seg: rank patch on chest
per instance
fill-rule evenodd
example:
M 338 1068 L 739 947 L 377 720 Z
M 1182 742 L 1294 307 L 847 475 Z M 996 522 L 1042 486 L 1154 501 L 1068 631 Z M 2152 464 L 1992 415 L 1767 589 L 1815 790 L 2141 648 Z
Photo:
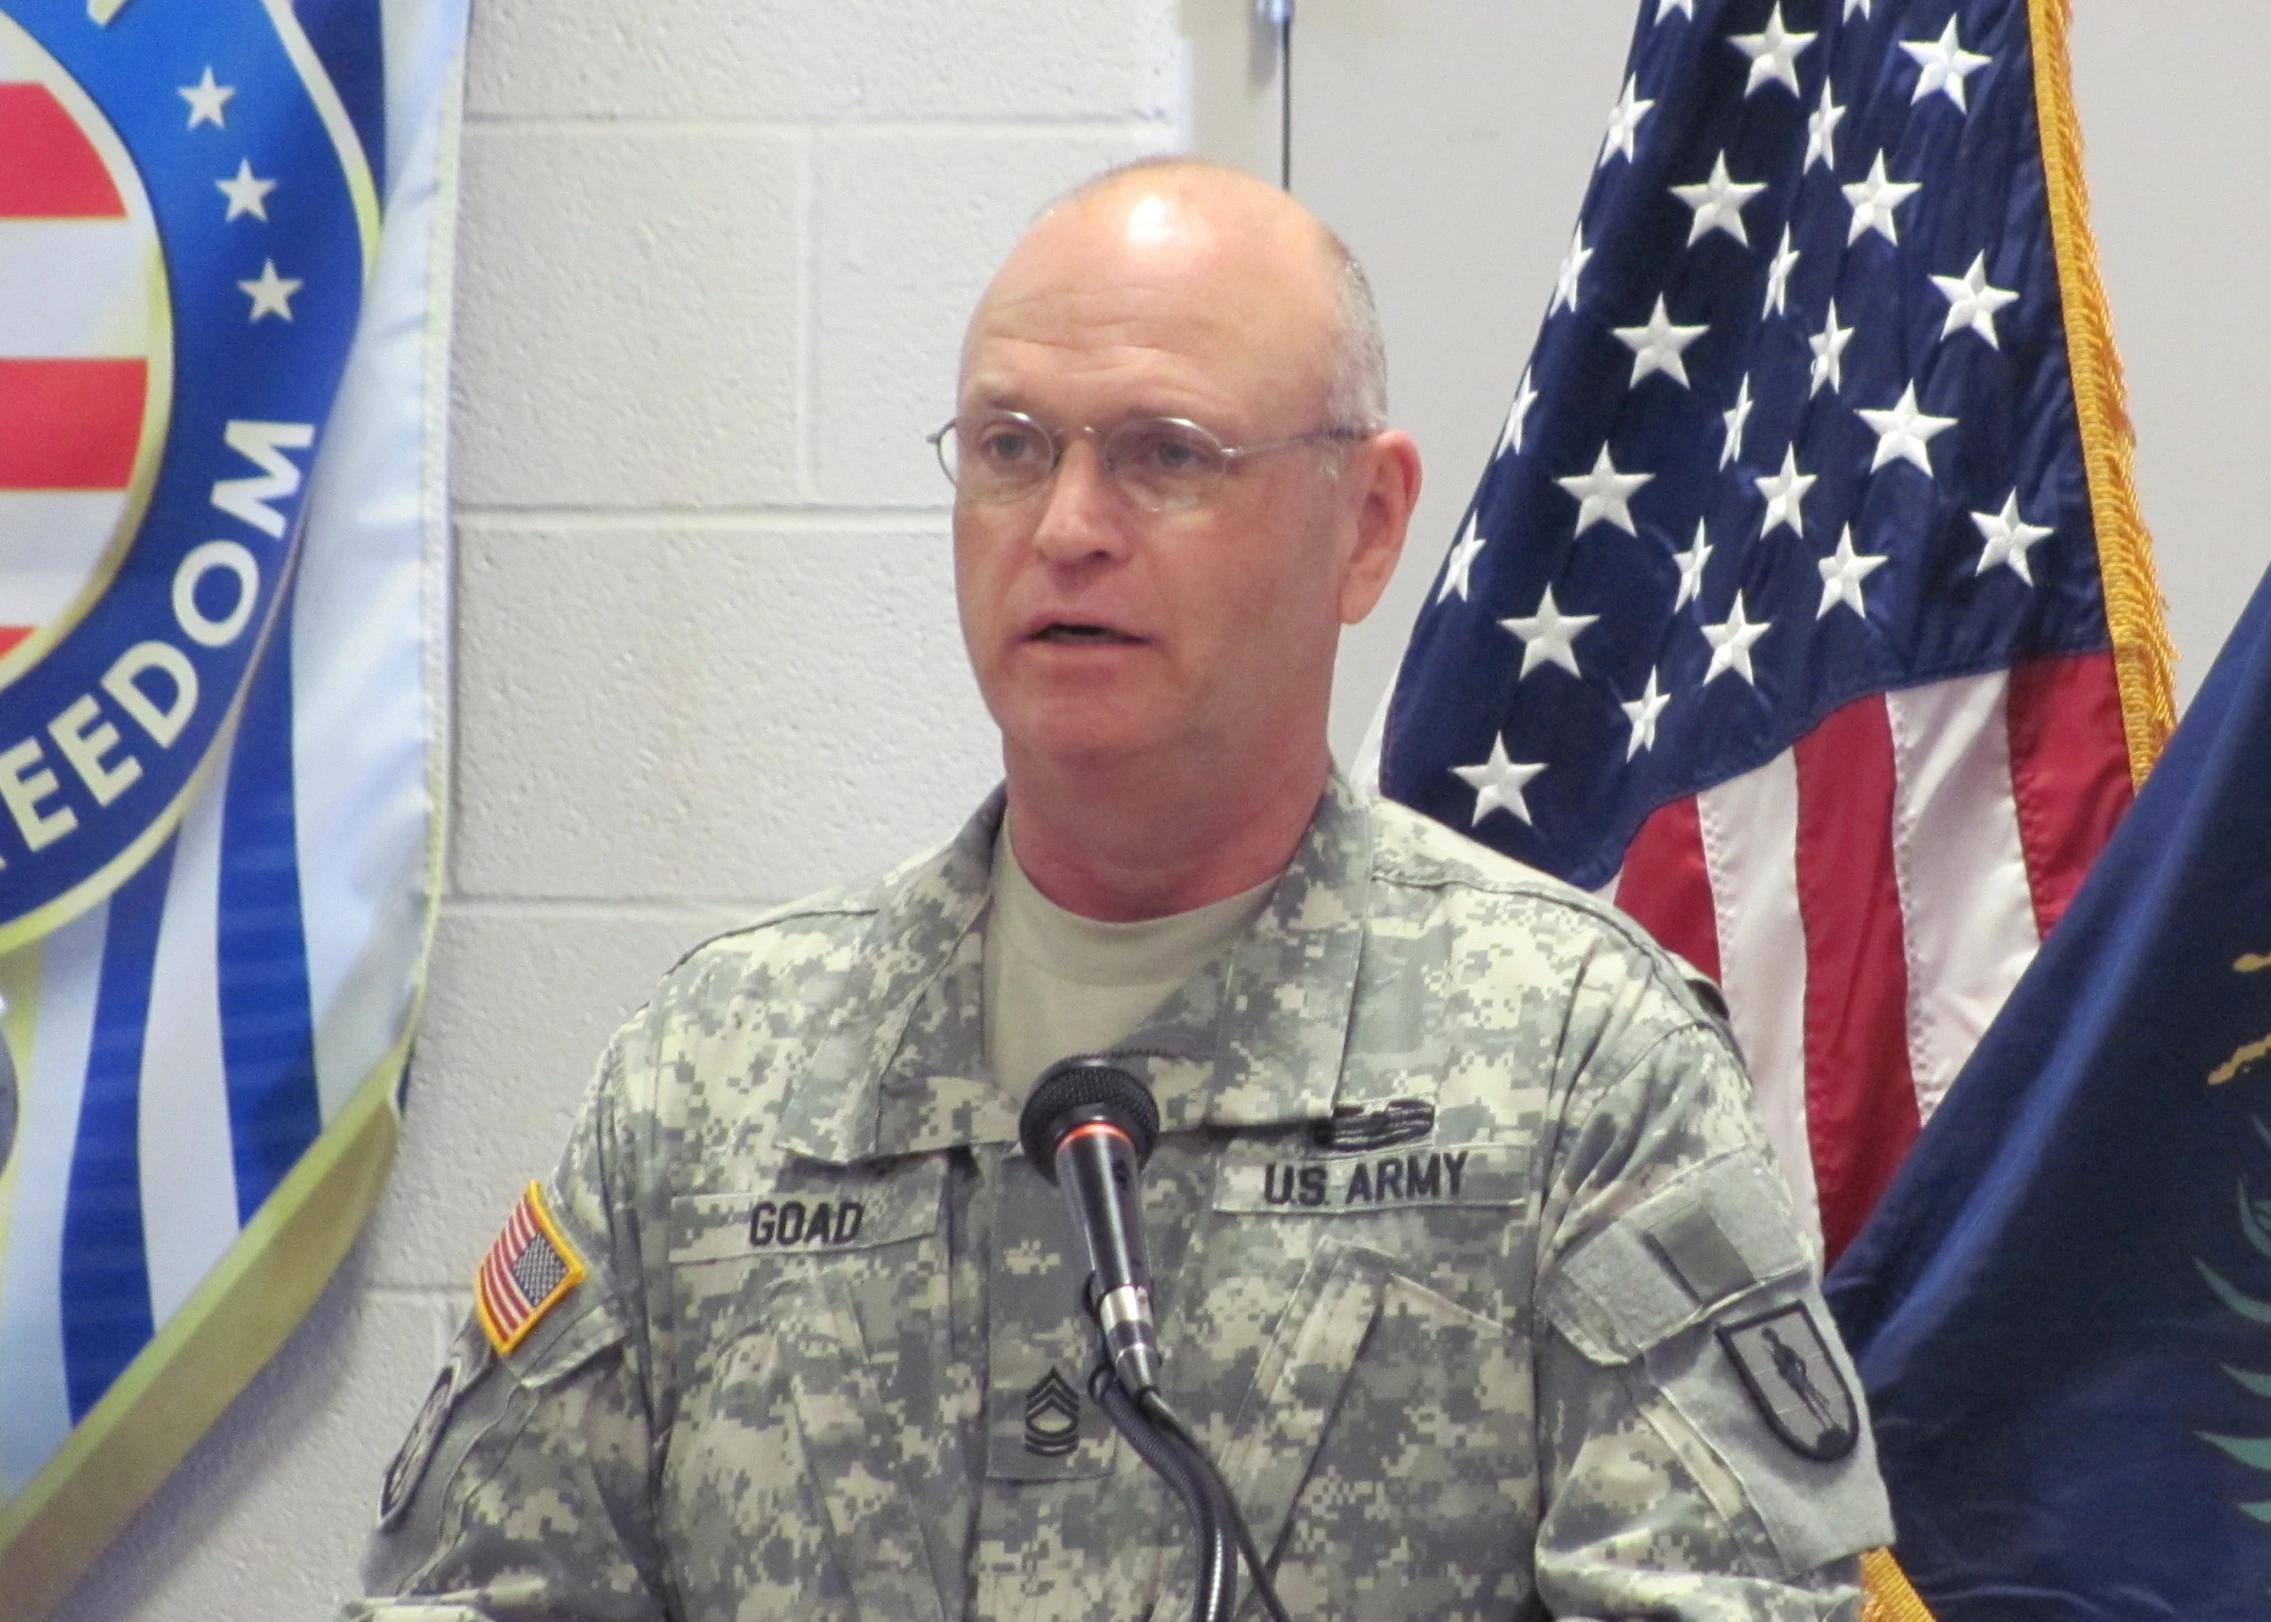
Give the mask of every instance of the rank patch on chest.
M 501 1356 L 520 1344 L 548 1312 L 584 1278 L 586 1270 L 579 1256 L 558 1230 L 545 1207 L 539 1184 L 531 1181 L 475 1274 L 475 1310 L 492 1345 Z
M 1079 1443 L 1081 1398 L 1054 1365 L 1027 1394 L 1024 1406 L 1024 1444 L 1027 1451 L 1040 1457 L 1060 1458 L 1070 1454 Z
M 1794 1302 L 1768 1312 L 1720 1327 L 1716 1333 L 1756 1407 L 1776 1436 L 1802 1457 L 1830 1463 L 1851 1454 L 1858 1441 L 1859 1408 L 1805 1302 Z

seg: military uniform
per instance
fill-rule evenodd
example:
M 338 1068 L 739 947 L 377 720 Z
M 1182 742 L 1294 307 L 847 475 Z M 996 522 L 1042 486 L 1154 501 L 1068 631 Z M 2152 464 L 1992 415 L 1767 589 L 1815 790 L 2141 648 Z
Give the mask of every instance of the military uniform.
M 1128 1041 L 1165 1122 L 1144 1186 L 1169 1397 L 1206 1437 L 1298 1618 L 1807 1618 L 1851 1613 L 1855 1552 L 1891 1537 L 1865 1425 L 1723 1027 L 1637 928 L 1576 892 L 1334 782 L 1262 918 Z M 998 798 L 951 844 L 865 886 L 786 908 L 689 956 L 610 1045 L 564 1160 L 539 1200 L 580 1278 L 500 1358 L 488 1327 L 470 1324 L 394 1471 L 367 1578 L 355 1617 L 1108 1620 L 1187 1615 L 1191 1575 L 1180 1511 L 1088 1402 L 1071 1241 L 1059 1199 L 1015 1153 L 1017 1101 L 986 1075 L 982 1042 L 983 924 Z

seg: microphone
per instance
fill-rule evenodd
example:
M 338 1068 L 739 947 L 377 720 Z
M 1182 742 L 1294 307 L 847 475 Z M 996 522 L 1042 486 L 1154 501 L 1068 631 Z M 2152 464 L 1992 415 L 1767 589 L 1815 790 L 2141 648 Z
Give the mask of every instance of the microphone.
M 1114 1373 L 1131 1397 L 1157 1389 L 1161 1356 L 1151 1304 L 1138 1179 L 1159 1134 L 1159 1114 L 1149 1090 L 1135 1076 L 1096 1057 L 1073 1057 L 1051 1065 L 1036 1084 L 1020 1116 L 1020 1142 L 1030 1164 L 1063 1193 L 1074 1224 L 1084 1241 L 1093 1272 L 1094 1306 Z

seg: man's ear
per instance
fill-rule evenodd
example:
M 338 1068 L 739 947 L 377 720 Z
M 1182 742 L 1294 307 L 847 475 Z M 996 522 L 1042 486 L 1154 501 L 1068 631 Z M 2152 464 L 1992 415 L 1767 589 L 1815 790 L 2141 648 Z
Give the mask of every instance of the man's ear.
M 1402 430 L 1385 430 L 1352 448 L 1342 476 L 1356 487 L 1352 493 L 1358 502 L 1355 537 L 1342 571 L 1339 611 L 1342 624 L 1354 625 L 1370 614 L 1396 568 L 1422 482 L 1420 454 L 1412 437 Z

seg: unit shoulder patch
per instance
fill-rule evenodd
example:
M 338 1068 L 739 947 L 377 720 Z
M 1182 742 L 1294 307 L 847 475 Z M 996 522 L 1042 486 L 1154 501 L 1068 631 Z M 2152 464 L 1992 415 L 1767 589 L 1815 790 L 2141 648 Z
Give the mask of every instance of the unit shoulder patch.
M 1859 1438 L 1859 1411 L 1852 1393 L 1806 1303 L 1799 1301 L 1717 1328 L 1717 1335 L 1755 1406 L 1774 1434 L 1800 1456 L 1827 1464 L 1844 1458 L 1854 1450 Z
M 378 1526 L 388 1531 L 401 1522 L 434 1456 L 449 1417 L 459 1399 L 490 1365 L 489 1353 L 461 1342 L 437 1375 L 404 1440 L 383 1474 Z
M 531 1181 L 476 1272 L 475 1309 L 491 1345 L 501 1357 L 519 1345 L 550 1310 L 586 1276 L 586 1268 L 572 1245 L 562 1236 L 546 1208 L 539 1183 Z

